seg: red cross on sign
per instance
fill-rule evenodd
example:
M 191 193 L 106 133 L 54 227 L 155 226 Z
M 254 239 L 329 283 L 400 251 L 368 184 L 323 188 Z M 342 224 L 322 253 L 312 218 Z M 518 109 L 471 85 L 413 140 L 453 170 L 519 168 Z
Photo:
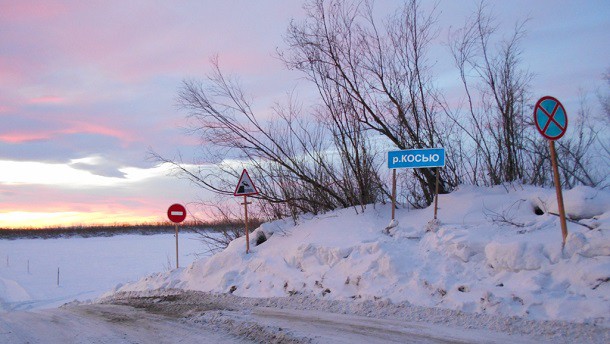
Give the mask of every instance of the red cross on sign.
M 537 130 L 547 139 L 553 141 L 562 137 L 567 130 L 568 120 L 567 114 L 564 107 L 556 98 L 549 96 L 544 96 L 536 104 L 534 110 L 534 119 Z

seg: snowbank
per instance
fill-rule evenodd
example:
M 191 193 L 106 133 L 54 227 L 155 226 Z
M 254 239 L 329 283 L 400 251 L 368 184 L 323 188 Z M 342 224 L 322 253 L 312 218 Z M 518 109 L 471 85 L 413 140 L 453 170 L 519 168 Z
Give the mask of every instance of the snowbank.
M 385 300 L 396 303 L 405 302 L 420 306 L 445 308 L 461 311 L 520 316 L 531 319 L 561 320 L 610 325 L 610 192 L 580 187 L 564 193 L 567 214 L 576 222 L 568 222 L 569 235 L 565 248 L 561 248 L 561 237 L 554 190 L 524 186 L 484 188 L 464 186 L 451 194 L 439 196 L 439 224 L 430 226 L 433 209 L 414 210 L 402 209 L 397 210 L 397 226 L 386 230 L 390 214 L 389 206 L 370 205 L 364 212 L 351 208 L 301 220 L 296 226 L 288 221 L 265 223 L 251 235 L 251 254 L 245 255 L 245 237 L 236 239 L 223 252 L 195 262 L 186 268 L 149 276 L 137 282 L 116 289 L 123 292 L 175 288 L 232 294 L 249 297 L 271 297 L 301 294 L 330 299 Z M 254 247 L 258 233 L 264 233 L 268 240 Z

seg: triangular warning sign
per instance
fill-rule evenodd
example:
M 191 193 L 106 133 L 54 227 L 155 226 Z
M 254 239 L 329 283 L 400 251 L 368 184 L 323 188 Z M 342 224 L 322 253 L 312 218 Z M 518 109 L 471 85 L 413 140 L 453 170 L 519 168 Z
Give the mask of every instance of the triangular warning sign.
M 234 196 L 245 196 L 259 194 L 254 184 L 248 174 L 245 168 L 244 169 L 234 192 Z

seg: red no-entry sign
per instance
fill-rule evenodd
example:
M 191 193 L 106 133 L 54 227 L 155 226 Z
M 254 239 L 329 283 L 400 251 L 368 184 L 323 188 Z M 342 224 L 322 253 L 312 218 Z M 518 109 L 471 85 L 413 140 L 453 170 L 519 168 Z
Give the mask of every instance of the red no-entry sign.
M 176 223 L 180 223 L 184 221 L 186 217 L 186 211 L 185 207 L 180 204 L 174 204 L 169 207 L 169 208 L 167 212 L 168 219 L 173 222 Z

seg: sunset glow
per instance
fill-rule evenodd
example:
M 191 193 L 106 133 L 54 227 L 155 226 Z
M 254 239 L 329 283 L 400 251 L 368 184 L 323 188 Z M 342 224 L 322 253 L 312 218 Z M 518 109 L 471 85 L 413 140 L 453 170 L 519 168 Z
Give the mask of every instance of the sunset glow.
M 0 213 L 0 223 L 7 224 L 9 228 L 36 228 L 57 227 L 75 225 L 91 226 L 94 225 L 115 225 L 149 223 L 155 223 L 165 221 L 161 216 L 142 216 L 128 213 L 124 214 L 118 213 L 111 214 L 99 212 L 95 213 L 89 212 L 52 212 L 48 213 L 38 212 L 29 212 L 22 211 L 14 212 Z
M 104 176 L 87 171 L 88 167 L 95 171 L 96 166 L 103 166 L 105 162 L 101 157 L 90 157 L 79 159 L 75 159 L 66 164 L 35 162 L 0 161 L 0 194 L 12 196 L 12 202 L 3 206 L 4 211 L 0 213 L 0 228 L 33 228 L 72 225 L 105 225 L 135 223 L 154 223 L 165 221 L 163 205 L 154 205 L 155 190 L 145 190 L 147 185 L 163 185 L 163 181 L 168 184 L 177 184 L 175 179 L 169 176 L 171 167 L 164 165 L 158 165 L 152 168 L 144 168 L 127 167 L 117 169 L 121 177 Z M 131 189 L 143 190 L 139 197 L 129 195 Z M 185 193 L 179 189 L 172 192 L 166 192 L 164 196 L 169 196 L 176 192 Z M 53 195 L 65 194 L 62 200 Z M 32 196 L 36 201 L 27 202 Z M 176 200 L 176 196 L 167 201 Z

